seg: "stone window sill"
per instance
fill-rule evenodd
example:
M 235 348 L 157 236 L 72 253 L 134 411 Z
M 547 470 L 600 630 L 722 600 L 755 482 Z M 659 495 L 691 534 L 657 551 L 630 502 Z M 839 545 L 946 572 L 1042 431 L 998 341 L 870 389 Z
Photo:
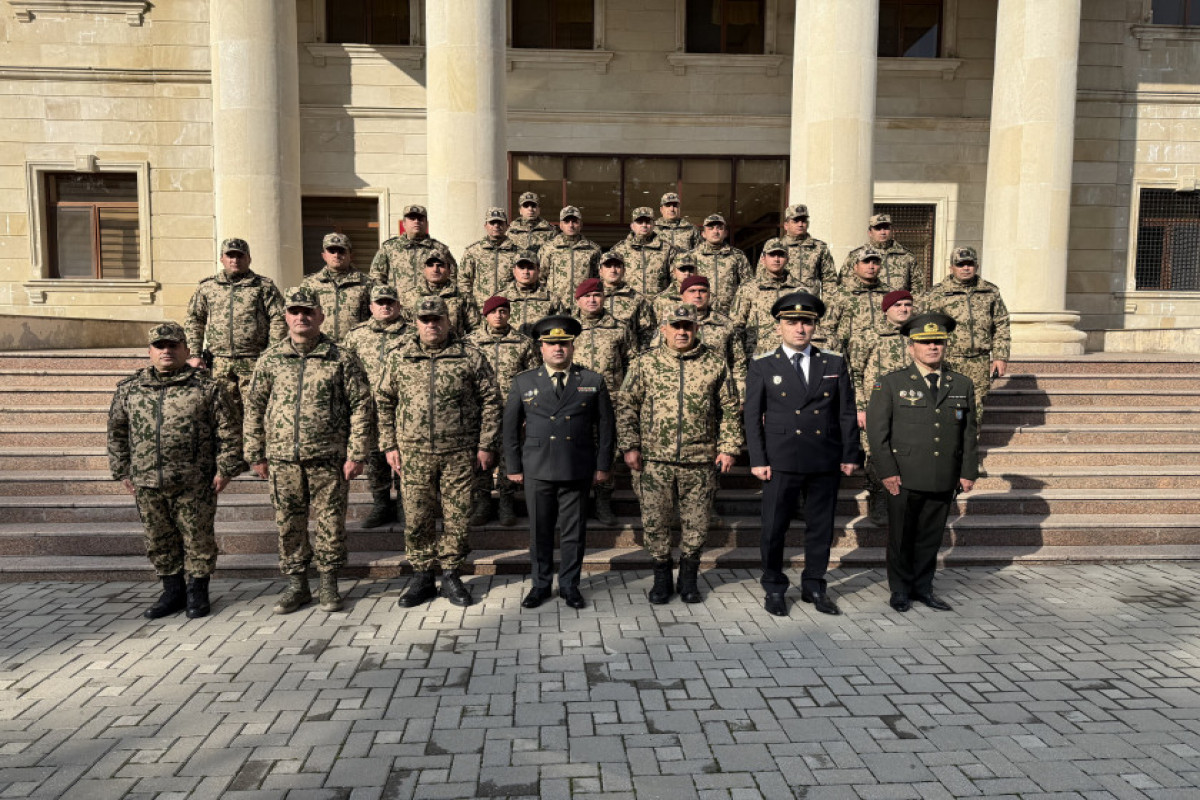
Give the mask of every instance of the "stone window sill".
M 760 72 L 769 77 L 777 76 L 785 57 L 777 55 L 754 55 L 683 53 L 676 52 L 667 55 L 667 59 L 674 69 L 675 75 L 685 75 L 689 68 L 697 68 L 701 71 L 712 71 L 717 72 L 733 70 L 740 71 Z
M 517 64 L 552 64 L 560 67 L 565 65 L 592 66 L 597 73 L 604 74 L 608 72 L 608 65 L 614 57 L 614 52 L 606 50 L 515 48 L 514 48 L 508 48 L 506 55 L 506 66 L 511 72 Z
M 64 278 L 66 279 L 36 279 L 25 282 L 23 286 L 27 293 L 31 304 L 46 304 L 48 293 L 136 293 L 143 305 L 152 305 L 157 291 L 161 288 L 159 283 L 154 281 L 132 280 Z
M 890 73 L 897 76 L 926 77 L 940 76 L 944 80 L 952 80 L 963 63 L 962 59 L 952 58 L 878 58 L 878 70 L 882 73 Z
M 1181 26 L 1144 24 L 1132 26 L 1131 33 L 1138 42 L 1139 49 L 1148 51 L 1156 41 L 1172 41 L 1195 42 L 1200 41 L 1200 26 Z
M 425 50 L 423 46 L 351 44 L 310 42 L 303 44 L 316 66 L 323 66 L 330 60 L 364 64 L 393 64 L 402 68 L 423 69 Z
M 123 16 L 126 23 L 131 26 L 141 26 L 151 3 L 144 0 L 68 0 L 8 0 L 15 10 L 15 16 L 18 22 L 25 23 L 33 22 L 40 14 L 68 14 L 111 15 Z

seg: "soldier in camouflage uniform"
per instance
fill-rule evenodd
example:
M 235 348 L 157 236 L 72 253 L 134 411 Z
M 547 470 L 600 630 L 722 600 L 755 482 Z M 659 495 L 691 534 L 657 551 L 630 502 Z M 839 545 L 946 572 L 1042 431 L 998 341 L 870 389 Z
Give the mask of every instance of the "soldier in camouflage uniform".
M 651 304 L 643 294 L 634 289 L 625 282 L 625 267 L 624 258 L 621 253 L 615 250 L 610 250 L 602 256 L 599 272 L 604 296 L 604 305 L 608 313 L 627 326 L 632 334 L 639 349 L 647 347 L 657 330 L 655 317 Z
M 567 310 L 558 297 L 551 292 L 545 283 L 539 267 L 537 256 L 531 251 L 521 251 L 512 269 L 512 281 L 499 294 L 509 300 L 511 311 L 511 324 L 525 336 L 529 336 L 535 323 L 543 317 L 563 313 Z
M 202 280 L 189 302 L 185 323 L 190 365 L 197 368 L 206 366 L 200 352 L 206 349 L 212 354 L 211 376 L 235 390 L 234 398 L 240 414 L 257 358 L 268 346 L 286 335 L 282 296 L 272 280 L 250 270 L 251 258 L 248 244 L 243 239 L 231 238 L 223 241 L 220 247 L 222 272 Z
M 143 615 L 152 620 L 185 609 L 188 619 L 209 614 L 208 582 L 217 558 L 214 524 L 217 494 L 246 467 L 241 457 L 241 417 L 231 398 L 232 389 L 226 384 L 212 380 L 206 372 L 187 364 L 186 334 L 179 324 L 170 321 L 150 329 L 150 365 L 119 383 L 111 405 L 107 429 L 109 463 L 112 475 L 134 497 L 143 525 L 148 556 L 163 585 L 163 594 Z
M 636 290 L 649 297 L 657 294 L 667 287 L 670 280 L 672 261 L 679 252 L 664 238 L 655 233 L 652 210 L 648 207 L 639 207 L 632 211 L 631 233 L 614 247 L 612 251 L 621 253 L 626 266 L 626 280 Z
M 723 314 L 728 314 L 733 305 L 737 289 L 753 277 L 753 271 L 745 254 L 727 242 L 727 227 L 724 218 L 717 213 L 705 218 L 702 234 L 703 242 L 690 252 L 697 269 L 697 274 L 708 277 L 711 285 L 712 305 L 715 310 Z
M 838 285 L 837 269 L 827 243 L 808 235 L 809 213 L 806 204 L 791 204 L 785 209 L 783 225 L 786 234 L 780 239 L 788 248 L 790 270 L 806 292 L 817 293 L 828 303 Z
M 843 263 L 839 275 L 839 281 L 845 282 L 853 272 L 854 266 L 858 263 L 863 249 L 870 247 L 880 252 L 883 259 L 879 280 L 888 290 L 903 289 L 911 291 L 917 298 L 928 291 L 928 282 L 925 274 L 912 253 L 892 237 L 892 220 L 889 214 L 876 214 L 869 219 L 868 242 L 863 246 L 850 251 Z
M 369 276 L 376 284 L 394 286 L 402 299 L 408 292 L 421 284 L 423 268 L 432 252 L 439 253 L 449 272 L 465 294 L 470 294 L 471 287 L 458 279 L 458 264 L 446 245 L 428 235 L 428 221 L 426 207 L 419 205 L 405 206 L 403 217 L 404 234 L 386 240 L 381 246 L 370 267 Z
M 589 279 L 581 282 L 575 293 L 576 301 L 575 315 L 580 321 L 582 329 L 574 341 L 574 363 L 598 373 L 603 377 L 610 394 L 615 402 L 629 362 L 635 352 L 635 342 L 632 334 L 626 326 L 606 311 L 602 285 L 600 279 Z M 610 471 L 607 479 L 595 486 L 594 517 L 606 526 L 617 525 L 617 519 L 612 510 L 611 502 L 615 481 Z
M 442 299 L 449 311 L 449 321 L 454 332 L 461 337 L 474 330 L 480 323 L 479 310 L 472 294 L 453 282 L 450 275 L 449 266 L 439 252 L 434 251 L 430 253 L 422 270 L 419 283 L 401 296 L 402 309 L 411 309 L 416 307 L 420 299 L 430 296 L 436 296 Z
M 491 296 L 502 292 L 511 280 L 512 268 L 521 249 L 507 236 L 508 226 L 506 210 L 494 206 L 485 213 L 485 237 L 469 246 L 464 253 L 459 268 L 459 287 L 469 287 L 477 305 L 481 305 Z
M 881 321 L 882 313 L 880 305 L 884 296 L 890 291 L 879 279 L 883 255 L 871 247 L 860 250 L 859 260 L 850 276 L 836 289 L 820 326 L 827 339 L 828 347 L 852 359 L 852 351 L 863 339 L 873 336 Z
M 1006 373 L 1011 347 L 1010 321 L 1008 311 L 996 285 L 979 277 L 978 255 L 973 247 L 958 247 L 953 251 L 951 273 L 934 287 L 922 301 L 922 312 L 939 312 L 949 315 L 958 325 L 950 334 L 946 357 L 948 367 L 971 378 L 975 388 L 977 423 L 982 424 L 984 400 L 989 391 L 993 374 L 1002 378 Z
M 653 297 L 652 304 L 656 327 L 660 324 L 662 320 L 672 315 L 674 310 L 682 303 L 681 290 L 683 282 L 697 273 L 696 261 L 692 253 L 684 253 L 679 255 L 672 261 L 672 279 L 670 285 Z
M 740 390 L 744 382 L 746 363 L 744 350 L 735 325 L 729 317 L 712 309 L 710 303 L 709 279 L 701 275 L 693 275 L 683 281 L 679 295 L 681 304 L 691 304 L 696 310 L 696 338 L 725 360 Z M 673 312 L 662 317 L 663 324 L 667 324 L 676 316 Z M 662 337 L 656 332 L 652 345 L 658 345 Z
M 553 238 L 556 233 L 554 227 L 540 217 L 540 208 L 537 194 L 533 192 L 525 192 L 519 197 L 520 218 L 509 227 L 508 235 L 520 249 L 539 253 L 541 248 Z
M 370 317 L 370 289 L 373 284 L 367 276 L 352 266 L 352 246 L 348 236 L 338 233 L 331 233 L 324 236 L 322 256 L 326 266 L 303 280 L 301 285 L 316 293 L 325 316 L 324 333 L 335 342 L 341 342 L 350 330 Z
M 656 233 L 662 238 L 668 241 L 677 252 L 686 252 L 690 251 L 699 245 L 701 240 L 700 233 L 694 225 L 681 215 L 681 204 L 679 195 L 673 192 L 668 192 L 663 195 L 660 201 L 660 216 L 654 223 Z
M 504 296 L 497 295 L 488 299 L 483 308 L 484 324 L 468 337 L 467 342 L 481 349 L 495 373 L 501 399 L 507 398 L 513 377 L 520 373 L 537 367 L 540 362 L 537 349 L 532 339 L 511 327 L 511 302 Z M 497 467 L 499 476 L 496 482 L 499 500 L 498 516 L 500 524 L 506 527 L 514 525 L 516 521 L 514 498 L 516 487 L 507 477 L 503 449 L 499 454 Z M 471 524 L 480 525 L 485 523 L 490 516 L 490 495 L 493 483 L 491 472 L 480 471 L 475 505 L 472 511 Z
M 654 561 L 654 584 L 647 597 L 652 604 L 665 604 L 674 592 L 670 522 L 675 508 L 680 512 L 681 534 L 678 591 L 683 602 L 695 603 L 701 600 L 697 579 L 701 550 L 709 533 L 710 511 L 719 480 L 715 469 L 728 473 L 744 443 L 738 393 L 724 357 L 696 339 L 697 315 L 694 305 L 682 304 L 662 321 L 659 345 L 635 358 L 625 378 L 617 406 L 618 444 L 633 475 L 634 486 L 642 508 L 644 545 Z
M 438 595 L 432 569 L 440 563 L 442 570 L 440 593 L 456 606 L 469 606 L 474 600 L 458 575 L 469 552 L 468 523 L 477 468 L 487 473 L 494 465 L 500 437 L 500 396 L 494 373 L 483 352 L 451 333 L 449 311 L 442 297 L 422 297 L 413 311 L 419 336 L 391 353 L 376 395 L 380 429 L 379 444 L 391 466 L 402 478 L 406 519 L 405 548 L 415 575 L 397 604 L 405 608 L 415 607 Z M 437 535 L 434 517 L 440 490 L 443 530 Z
M 320 332 L 324 317 L 316 293 L 298 286 L 287 291 L 285 301 L 289 336 L 266 351 L 257 363 L 246 403 L 244 452 L 247 461 L 258 477 L 269 480 L 279 535 L 280 567 L 290 583 L 273 608 L 275 614 L 289 614 L 312 600 L 307 578 L 308 565 L 315 559 L 320 577 L 319 606 L 326 612 L 340 611 L 343 605 L 337 584 L 338 571 L 348 562 L 345 525 L 350 480 L 362 473 L 371 439 L 372 419 L 371 391 L 360 359 Z M 312 546 L 307 538 L 310 513 L 316 517 L 317 532 Z
M 788 271 L 788 248 L 779 238 L 768 240 L 764 248 L 755 279 L 743 285 L 738 291 L 731 316 L 740 338 L 744 344 L 744 351 L 747 359 L 759 354 L 770 352 L 779 346 L 778 325 L 770 310 L 779 297 L 797 291 L 808 290 Z
M 365 371 L 373 391 L 378 387 L 389 352 L 414 335 L 412 328 L 406 323 L 394 286 L 376 286 L 371 289 L 371 319 L 354 328 L 341 343 L 343 347 L 357 356 Z M 403 525 L 403 511 L 399 511 L 400 483 L 387 463 L 384 455 L 378 448 L 378 430 L 372 403 L 373 422 L 366 474 L 373 501 L 372 509 L 360 526 L 365 529 L 377 528 L 395 522 Z M 393 501 L 391 495 L 393 484 L 397 492 L 397 500 Z
M 885 525 L 887 521 L 887 495 L 871 457 L 866 431 L 866 411 L 872 388 L 885 374 L 907 367 L 911 361 L 907 349 L 907 340 L 899 331 L 914 313 L 914 303 L 911 293 L 906 290 L 896 290 L 884 295 L 881 304 L 883 317 L 871 335 L 862 335 L 855 342 L 849 353 L 849 366 L 855 389 L 858 422 L 862 435 L 862 444 L 867 456 L 864 468 L 869 496 L 868 505 L 870 519 L 877 525 Z
M 574 289 L 583 279 L 596 277 L 601 251 L 600 246 L 582 236 L 582 218 L 580 210 L 573 206 L 567 206 L 560 210 L 559 223 L 560 233 L 543 245 L 540 251 L 540 273 L 551 293 L 561 301 L 563 309 L 569 307 Z

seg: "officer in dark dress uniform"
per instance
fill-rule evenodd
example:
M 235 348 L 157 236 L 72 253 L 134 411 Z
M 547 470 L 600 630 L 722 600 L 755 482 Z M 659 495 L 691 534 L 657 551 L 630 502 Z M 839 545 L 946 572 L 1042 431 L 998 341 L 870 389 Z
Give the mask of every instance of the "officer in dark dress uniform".
M 874 383 L 866 414 L 868 439 L 879 477 L 888 493 L 889 529 L 887 572 L 891 594 L 890 605 L 899 612 L 909 611 L 913 599 L 937 610 L 951 610 L 950 605 L 933 594 L 933 577 L 949 511 L 957 491 L 970 492 L 978 475 L 977 435 L 974 386 L 969 378 L 942 366 L 948 337 L 955 327 L 955 320 L 945 314 L 933 313 L 912 317 L 900 330 L 909 340 L 910 367 L 887 374 Z
M 573 363 L 574 341 L 583 328 L 576 318 L 552 315 L 535 323 L 532 334 L 540 343 L 543 366 L 519 374 L 513 379 L 503 418 L 504 445 L 510 481 L 524 483 L 531 535 L 532 588 L 522 602 L 524 608 L 534 609 L 551 596 L 555 527 L 560 531 L 561 562 L 558 581 L 560 598 L 571 608 L 584 608 L 585 602 L 578 587 L 585 547 L 586 519 L 583 506 L 591 486 L 608 479 L 613 459 L 616 431 L 612 402 L 603 376 Z
M 761 547 L 766 611 L 784 617 L 788 612 L 785 596 L 789 582 L 783 571 L 783 545 L 798 499 L 804 497 L 805 553 L 801 599 L 825 614 L 840 614 L 839 608 L 825 590 L 838 488 L 842 477 L 863 463 L 853 388 L 846 360 L 840 355 L 813 347 L 809 341 L 826 306 L 820 299 L 803 291 L 782 295 L 771 308 L 783 345 L 753 358 L 748 368 L 744 409 L 744 421 L 752 473 L 763 482 Z

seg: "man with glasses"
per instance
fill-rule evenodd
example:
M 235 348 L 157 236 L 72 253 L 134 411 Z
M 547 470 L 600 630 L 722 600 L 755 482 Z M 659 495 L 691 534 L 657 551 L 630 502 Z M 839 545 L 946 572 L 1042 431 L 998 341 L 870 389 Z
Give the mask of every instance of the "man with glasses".
M 508 228 L 507 211 L 498 207 L 491 207 L 485 214 L 485 237 L 466 248 L 459 266 L 459 285 L 469 287 L 477 305 L 481 306 L 491 296 L 502 293 L 511 280 L 512 268 L 521 249 L 507 235 Z
M 862 251 L 869 247 L 881 253 L 882 263 L 879 280 L 887 290 L 906 289 L 919 298 L 929 290 L 927 277 L 910 251 L 893 238 L 893 221 L 889 214 L 875 214 L 869 220 L 868 243 L 848 253 L 839 273 L 839 281 L 844 283 L 850 276 L 861 259 Z
M 373 284 L 367 276 L 352 266 L 352 246 L 349 236 L 335 232 L 324 236 L 322 255 L 325 265 L 321 270 L 305 278 L 300 285 L 316 293 L 325 317 L 323 332 L 335 342 L 341 342 L 350 331 L 370 316 L 370 289 Z
M 649 207 L 638 207 L 633 210 L 631 216 L 630 234 L 612 249 L 620 253 L 626 266 L 626 280 L 636 290 L 649 297 L 653 297 L 667 287 L 670 280 L 672 262 L 679 253 L 666 239 L 655 232 L 653 212 Z
M 660 216 L 654 223 L 657 234 L 669 242 L 678 252 L 687 252 L 695 248 L 700 242 L 700 233 L 690 221 L 682 217 L 680 196 L 672 191 L 662 195 L 660 202 Z
M 540 271 L 547 288 L 568 307 L 575 287 L 583 280 L 597 276 L 597 271 L 601 249 L 598 245 L 582 236 L 582 214 L 576 206 L 567 206 L 561 209 L 559 216 L 560 233 L 543 246 L 540 252 Z
M 728 243 L 728 230 L 724 217 L 719 214 L 712 214 L 705 219 L 702 233 L 703 241 L 690 253 L 697 267 L 697 274 L 707 277 L 710 282 L 711 306 L 721 314 L 728 314 L 733 305 L 737 289 L 752 278 L 753 271 L 746 256 L 741 250 Z
M 458 280 L 458 264 L 446 245 L 428 235 L 429 226 L 426 207 L 419 205 L 410 205 L 405 207 L 403 214 L 403 235 L 386 240 L 381 246 L 370 267 L 369 276 L 377 284 L 394 286 L 400 298 L 421 282 L 423 268 L 432 252 L 438 252 L 452 280 Z M 460 282 L 460 287 L 466 293 L 470 293 L 472 287 Z
M 538 196 L 535 192 L 524 192 L 519 199 L 519 219 L 510 226 L 508 235 L 520 249 L 537 252 L 554 237 L 556 231 L 547 221 L 541 218 Z
M 838 285 L 837 269 L 827 243 L 812 237 L 809 233 L 809 211 L 806 204 L 798 203 L 787 206 L 784 213 L 783 225 L 785 233 L 780 239 L 788 248 L 789 269 L 805 290 L 821 296 L 827 303 Z

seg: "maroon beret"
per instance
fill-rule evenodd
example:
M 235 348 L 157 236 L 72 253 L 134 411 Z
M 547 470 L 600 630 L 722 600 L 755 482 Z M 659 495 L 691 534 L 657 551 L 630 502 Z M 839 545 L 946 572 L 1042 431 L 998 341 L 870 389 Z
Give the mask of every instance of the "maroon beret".
M 893 305 L 897 302 L 904 299 L 913 300 L 912 294 L 906 290 L 895 290 L 885 295 L 882 301 L 882 310 L 885 312 Z
M 494 295 L 485 302 L 482 308 L 482 315 L 485 317 L 493 311 L 502 306 L 510 306 L 510 301 L 505 297 L 498 295 Z
M 709 279 L 705 276 L 693 274 L 683 280 L 681 284 L 680 291 L 681 293 L 693 286 L 700 285 L 706 287 L 710 287 Z
M 602 292 L 602 282 L 597 278 L 590 278 L 580 282 L 575 292 L 575 298 L 578 299 L 587 294 L 595 292 Z

